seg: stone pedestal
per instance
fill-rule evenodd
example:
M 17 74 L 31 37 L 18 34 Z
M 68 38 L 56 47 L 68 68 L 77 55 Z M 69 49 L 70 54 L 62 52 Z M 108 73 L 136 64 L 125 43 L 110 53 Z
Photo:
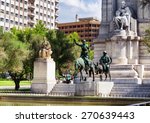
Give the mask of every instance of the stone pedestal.
M 83 96 L 96 96 L 105 97 L 109 97 L 109 95 L 112 89 L 114 84 L 113 82 L 109 82 L 108 80 L 108 82 L 104 81 L 105 82 L 101 81 L 103 82 L 98 81 L 100 82 L 91 82 L 85 81 L 87 82 L 83 82 L 76 84 L 76 94 L 74 95 Z
M 113 63 L 116 64 L 127 64 L 128 63 L 126 55 L 126 41 L 127 37 L 123 36 L 115 35 L 117 36 L 113 36 L 111 39 L 112 43 L 112 55 Z
M 31 89 L 33 93 L 41 93 L 46 94 L 50 93 L 53 88 L 54 87 L 56 83 L 55 74 L 55 61 L 54 63 L 53 59 L 47 59 L 49 58 L 45 59 L 39 58 L 40 59 L 36 59 L 36 61 L 34 63 L 34 77 L 32 82 Z

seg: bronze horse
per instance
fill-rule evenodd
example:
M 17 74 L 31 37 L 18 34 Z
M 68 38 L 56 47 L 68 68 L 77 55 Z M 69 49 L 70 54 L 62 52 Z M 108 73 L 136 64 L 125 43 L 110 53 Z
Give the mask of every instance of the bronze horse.
M 86 81 L 86 76 L 84 79 L 83 72 L 84 70 L 86 73 L 87 75 L 89 71 L 89 76 L 90 78 L 92 73 L 93 77 L 93 81 L 95 81 L 95 75 L 94 77 L 95 71 L 95 69 L 94 64 L 91 60 L 88 67 L 84 65 L 86 64 L 85 63 L 83 59 L 84 58 L 79 57 L 81 58 L 78 58 L 75 62 L 75 71 L 74 76 L 76 76 L 80 71 L 80 81 L 83 81 L 81 80 Z
M 104 74 L 105 75 L 105 79 L 104 79 L 106 82 L 108 75 L 109 77 L 110 82 L 111 80 L 110 67 L 110 65 L 108 65 L 106 70 L 103 69 L 102 65 L 99 65 L 98 63 L 93 65 L 95 65 L 95 72 L 98 76 L 99 73 L 100 77 L 100 81 L 103 81 L 103 79 L 102 75 Z

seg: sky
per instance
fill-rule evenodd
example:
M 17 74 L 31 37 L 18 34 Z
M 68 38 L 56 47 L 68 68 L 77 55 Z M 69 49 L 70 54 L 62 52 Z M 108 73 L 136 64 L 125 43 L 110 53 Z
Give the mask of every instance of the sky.
M 76 14 L 77 14 L 79 18 L 90 17 L 94 17 L 100 20 L 101 18 L 101 0 L 60 0 L 59 9 L 59 17 L 58 19 L 59 23 L 71 22 L 75 21 L 75 18 Z

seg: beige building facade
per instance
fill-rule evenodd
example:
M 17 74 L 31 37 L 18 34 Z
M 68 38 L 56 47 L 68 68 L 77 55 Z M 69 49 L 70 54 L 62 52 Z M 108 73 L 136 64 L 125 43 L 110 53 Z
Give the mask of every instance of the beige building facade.
M 63 23 L 59 23 L 58 26 L 58 28 L 66 34 L 71 34 L 69 33 L 77 32 L 79 35 L 82 41 L 84 39 L 90 42 L 93 42 L 93 39 L 97 38 L 99 33 L 100 21 L 96 19 L 92 18 L 94 17 L 90 17 L 88 18 L 80 18 L 76 20 L 76 22 Z

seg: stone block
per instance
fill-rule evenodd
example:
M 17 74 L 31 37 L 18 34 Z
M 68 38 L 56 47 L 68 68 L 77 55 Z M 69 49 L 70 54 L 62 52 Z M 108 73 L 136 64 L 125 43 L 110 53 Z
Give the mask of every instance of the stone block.
M 50 92 L 52 90 L 56 83 L 55 74 L 55 61 L 54 63 L 53 59 L 46 59 L 38 58 L 40 59 L 36 59 L 36 61 L 34 63 L 34 76 L 31 87 L 31 91 L 34 93 L 42 93 L 46 94 Z
M 113 82 L 108 82 L 110 81 L 106 82 L 107 81 L 103 82 L 104 81 L 100 82 L 100 81 L 98 82 L 83 82 L 76 84 L 76 95 L 81 96 L 99 96 L 104 97 L 109 96 L 110 93 L 112 89 L 114 84 Z

